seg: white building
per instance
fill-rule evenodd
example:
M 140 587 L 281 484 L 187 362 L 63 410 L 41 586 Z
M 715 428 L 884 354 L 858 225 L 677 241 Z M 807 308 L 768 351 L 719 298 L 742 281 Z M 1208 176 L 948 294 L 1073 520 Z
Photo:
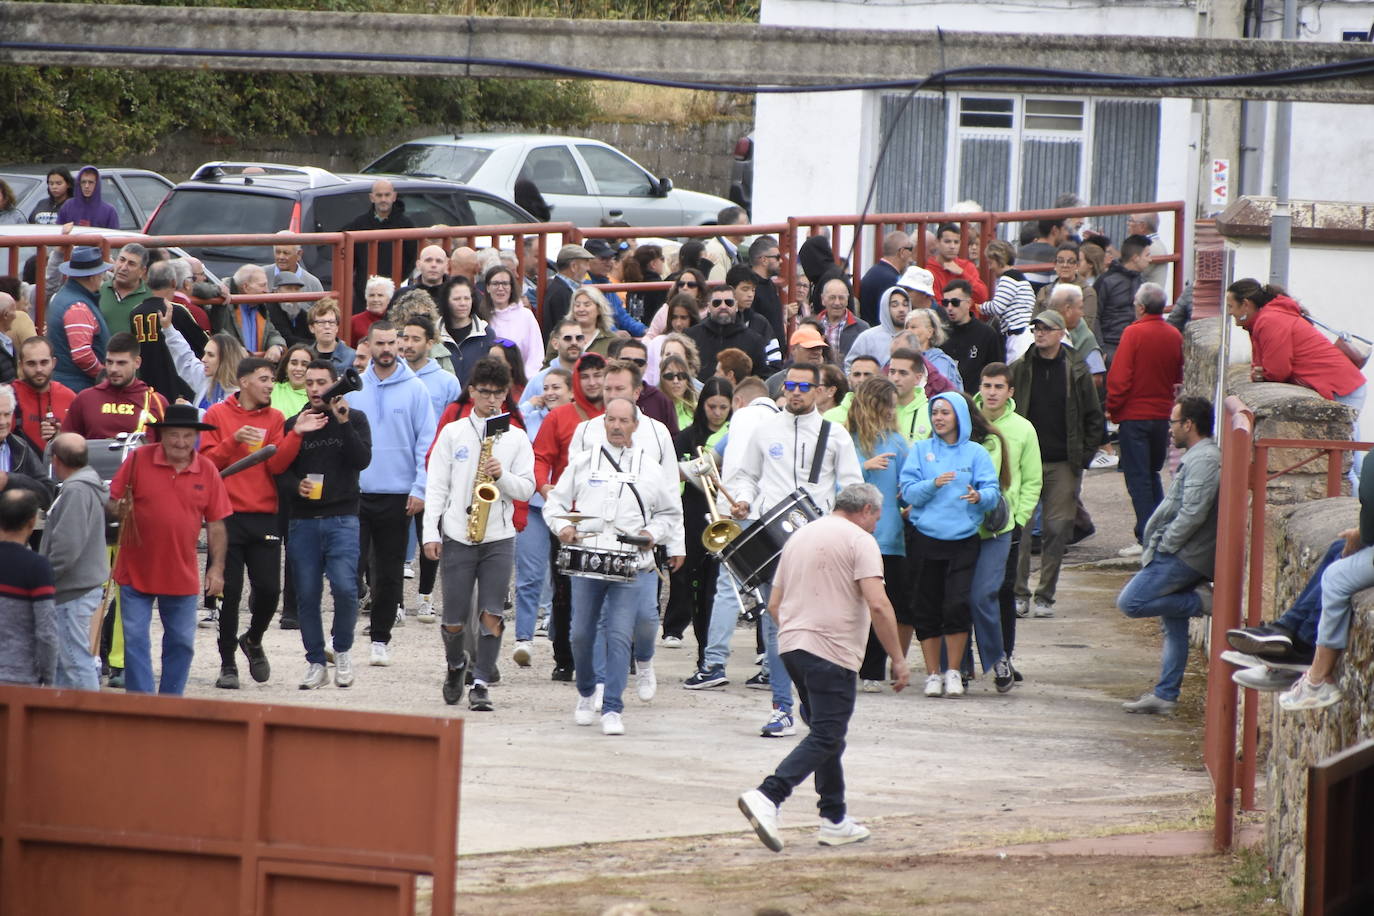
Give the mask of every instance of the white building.
M 877 180 L 873 212 L 939 211 L 970 198 L 992 211 L 1049 207 L 1060 193 L 1073 190 L 1090 204 L 1182 199 L 1188 203 L 1187 220 L 1221 211 L 1225 202 L 1213 198 L 1210 179 L 1213 160 L 1225 159 L 1231 168 L 1227 197 L 1269 192 L 1274 104 L 979 91 L 918 94 L 908 102 L 905 90 L 758 96 L 756 107 L 753 218 L 766 222 L 795 214 L 860 212 L 871 181 Z M 761 20 L 765 25 L 1021 33 L 1242 38 L 1248 32 L 1279 38 L 1283 0 L 1021 0 L 763 0 Z M 1368 200 L 1367 151 L 1374 139 L 1374 113 L 1364 106 L 1305 103 L 1294 105 L 1291 192 L 1296 199 Z M 1333 1 L 1300 6 L 1301 40 L 1339 41 L 1346 30 L 1370 30 L 1374 3 Z M 1093 221 L 1117 241 L 1124 236 L 1124 218 Z M 877 163 L 880 140 L 895 118 L 898 122 L 880 168 Z M 798 125 L 807 127 L 802 142 L 796 141 Z M 1257 19 L 1246 26 L 1246 6 Z M 1173 238 L 1167 219 L 1160 233 Z M 1053 68 L 1049 57 L 1035 64 Z

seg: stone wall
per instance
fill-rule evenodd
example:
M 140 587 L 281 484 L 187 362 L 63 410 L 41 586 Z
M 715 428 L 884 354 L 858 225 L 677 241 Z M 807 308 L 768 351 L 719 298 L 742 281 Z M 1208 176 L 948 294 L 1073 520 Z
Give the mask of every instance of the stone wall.
M 1349 408 L 1321 397 L 1311 390 L 1301 386 L 1249 380 L 1249 367 L 1248 363 L 1228 365 L 1226 372 L 1225 394 L 1237 396 L 1254 411 L 1256 438 L 1351 440 L 1354 415 Z M 1185 367 L 1184 388 L 1187 393 L 1211 399 L 1215 393 L 1220 330 L 1218 320 L 1206 319 L 1188 323 L 1185 332 Z M 1326 497 L 1327 460 L 1323 455 L 1291 473 L 1269 481 L 1267 499 L 1269 505 L 1282 505 Z M 1268 469 L 1272 475 L 1295 465 L 1312 454 L 1310 450 L 1276 450 L 1269 452 Z M 1217 404 L 1218 426 L 1220 431 L 1222 409 Z M 1233 329 L 1233 338 L 1245 332 Z
M 1279 710 L 1275 694 L 1260 694 L 1260 716 L 1270 716 L 1272 740 L 1266 767 L 1266 854 L 1280 885 L 1280 900 L 1293 913 L 1301 912 L 1305 869 L 1308 768 L 1326 758 L 1374 736 L 1374 588 L 1355 596 L 1349 646 L 1337 669 L 1343 701 L 1324 710 L 1290 713 Z M 1275 524 L 1275 555 L 1268 561 L 1274 564 L 1274 613 L 1265 616 L 1273 620 L 1295 598 L 1338 532 L 1355 524 L 1359 505 L 1356 499 L 1345 497 L 1310 502 L 1285 510 Z
M 563 128 L 533 128 L 528 126 L 490 125 L 482 130 L 558 134 L 590 137 L 614 145 L 656 175 L 672 179 L 674 186 L 724 197 L 728 194 L 735 141 L 753 128 L 750 121 L 720 120 L 690 124 L 633 122 L 619 123 L 595 123 Z M 203 162 L 219 160 L 259 161 L 320 167 L 335 172 L 354 172 L 395 145 L 412 138 L 447 133 L 443 127 L 419 128 L 400 136 L 373 137 L 355 136 L 304 136 L 280 139 L 244 137 L 215 142 L 198 136 L 173 135 L 153 153 L 129 158 L 124 165 L 154 169 L 175 181 L 184 180 Z

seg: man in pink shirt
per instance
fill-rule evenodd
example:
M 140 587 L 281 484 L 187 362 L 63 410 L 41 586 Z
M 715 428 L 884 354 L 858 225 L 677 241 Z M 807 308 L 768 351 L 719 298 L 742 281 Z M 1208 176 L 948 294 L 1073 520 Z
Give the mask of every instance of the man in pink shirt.
M 908 669 L 898 636 L 894 612 L 884 590 L 882 555 L 873 534 L 882 510 L 882 494 L 872 483 L 846 485 L 836 497 L 832 513 L 803 527 L 786 542 L 775 576 L 768 611 L 778 625 L 778 653 L 798 692 L 802 717 L 811 731 L 759 786 L 742 794 L 737 803 L 765 845 L 777 853 L 784 845 L 778 830 L 778 806 L 813 772 L 820 801 L 820 844 L 841 845 L 866 840 L 871 832 L 846 814 L 841 757 L 855 700 L 857 674 L 865 652 L 870 624 L 891 659 L 894 692 L 908 685 Z

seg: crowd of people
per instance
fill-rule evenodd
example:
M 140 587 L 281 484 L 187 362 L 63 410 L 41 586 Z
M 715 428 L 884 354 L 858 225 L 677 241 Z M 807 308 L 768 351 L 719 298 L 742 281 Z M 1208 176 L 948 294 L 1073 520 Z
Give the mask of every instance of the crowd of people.
M 1160 683 L 1126 710 L 1168 713 L 1178 700 L 1189 618 L 1209 611 L 1219 465 L 1209 401 L 1181 396 L 1184 313 L 1149 276 L 1160 253 L 1154 214 L 1140 215 L 1118 249 L 1074 220 L 1029 224 L 1019 249 L 998 238 L 985 246 L 991 284 L 979 274 L 976 226 L 942 225 L 924 241 L 925 264 L 910 233 L 892 231 L 856 293 L 823 234 L 802 243 L 785 303 L 778 239 L 732 234 L 748 217 L 731 207 L 710 241 L 564 244 L 547 265 L 527 252 L 417 245 L 399 277 L 359 277 L 359 311 L 346 315 L 290 243 L 274 247 L 272 264 L 245 264 L 208 299 L 200 262 L 130 242 L 107 263 L 98 249 L 78 247 L 56 259 L 45 329 L 33 328 L 22 283 L 0 301 L 0 541 L 5 601 L 27 610 L 0 615 L 0 681 L 183 693 L 199 626 L 216 630 L 222 689 L 273 677 L 262 637 L 274 621 L 301 632 L 305 689 L 355 684 L 352 650 L 361 612 L 369 666 L 406 663 L 392 652 L 392 632 L 410 619 L 436 625 L 447 661 L 438 690 L 445 702 L 488 712 L 503 650 L 521 668 L 540 662 L 539 635 L 548 635 L 550 678 L 576 683 L 575 722 L 623 735 L 627 688 L 647 703 L 657 692 L 654 652 L 695 642 L 697 667 L 681 686 L 706 691 L 727 684 L 732 637 L 740 619 L 759 621 L 747 685 L 769 691 L 759 733 L 782 738 L 834 700 L 829 736 L 741 805 L 757 824 L 841 742 L 853 693 L 904 687 L 911 641 L 918 642 L 926 697 L 960 698 L 979 675 L 1005 694 L 1024 678 L 1014 662 L 1018 620 L 1053 617 L 1065 549 L 1095 531 L 1081 496 L 1083 473 L 1113 447 L 1129 495 L 1141 568 L 1118 600 L 1126 615 L 1162 617 L 1166 638 Z M 1227 296 L 1230 309 L 1255 338 L 1255 378 L 1300 382 L 1358 410 L 1364 377 L 1294 325 L 1299 307 L 1281 291 L 1241 280 Z M 775 580 L 757 551 L 810 517 L 836 520 L 789 541 Z M 822 841 L 848 843 L 867 835 L 832 797 Z M 848 617 L 818 624 L 801 598 L 833 592 Z M 155 679 L 149 628 L 155 602 L 163 625 L 160 676 Z M 385 220 L 395 193 L 379 180 L 368 219 Z M 606 292 L 602 285 L 664 280 L 665 291 Z M 1171 446 L 1184 454 L 1167 495 L 1160 475 Z M 405 608 L 404 580 L 418 575 L 418 603 Z M 809 566 L 803 543 L 835 561 Z M 1329 665 L 1303 689 L 1329 688 Z M 264 302 L 264 293 L 320 294 Z

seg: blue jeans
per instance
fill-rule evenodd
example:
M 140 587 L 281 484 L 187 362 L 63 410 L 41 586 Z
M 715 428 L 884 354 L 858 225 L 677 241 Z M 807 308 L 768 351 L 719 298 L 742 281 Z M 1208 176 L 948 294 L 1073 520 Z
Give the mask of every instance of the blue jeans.
M 709 669 L 718 665 L 723 667 L 727 663 L 730 653 L 730 645 L 742 608 L 728 569 L 721 562 L 717 577 L 716 588 L 708 632 L 708 643 L 703 654 L 703 669 Z
M 1353 409 L 1355 415 L 1352 432 L 1352 441 L 1360 441 L 1359 427 L 1361 414 L 1366 401 L 1368 387 L 1366 383 L 1348 394 L 1335 396 L 1335 401 Z M 1362 469 L 1365 452 L 1355 450 L 1352 454 L 1352 465 L 1349 477 L 1357 493 L 1358 487 L 1358 479 Z
M 1167 452 L 1169 441 L 1169 425 L 1167 419 L 1154 420 L 1124 420 L 1119 423 L 1119 437 L 1120 453 L 1119 468 L 1124 476 L 1126 488 L 1135 513 L 1135 537 L 1138 543 L 1142 541 L 1145 524 L 1164 497 L 1160 474 Z
M 194 652 L 198 595 L 154 595 L 141 592 L 124 584 L 120 589 L 121 611 L 124 632 L 126 693 L 152 693 L 154 688 L 151 660 L 150 629 L 153 600 L 157 600 L 163 630 L 161 676 L 156 688 L 159 694 L 180 696 L 184 693 Z
M 803 650 L 793 650 L 783 655 L 782 661 L 796 685 L 809 732 L 758 789 L 775 804 L 781 805 L 796 787 L 813 773 L 820 815 L 834 822 L 842 821 L 846 813 L 845 788 L 842 761 L 848 725 L 853 712 L 856 694 L 856 673 Z
M 1007 561 L 1011 546 L 1012 532 L 1008 531 L 1000 535 L 982 540 L 974 570 L 970 594 L 970 605 L 972 624 L 983 672 L 989 672 L 1005 653 L 1002 635 L 1001 610 L 999 594 L 1006 572 Z M 972 645 L 966 648 L 964 670 L 972 670 Z
M 1188 657 L 1188 619 L 1202 614 L 1202 600 L 1194 590 L 1195 586 L 1206 581 L 1205 577 L 1172 555 L 1156 551 L 1149 563 L 1126 584 L 1117 600 L 1118 607 L 1131 618 L 1160 617 L 1164 635 L 1160 677 L 1153 693 L 1162 700 L 1177 701 Z
M 531 505 L 528 510 L 527 525 L 516 537 L 516 586 L 515 641 L 533 641 L 539 604 L 548 574 L 549 532 L 542 515 L 542 508 Z
M 98 586 L 75 598 L 55 606 L 58 635 L 58 645 L 55 687 L 99 691 L 100 659 L 90 653 L 90 626 L 92 615 L 99 606 L 103 592 L 103 586 Z
M 1374 546 L 1369 546 L 1332 563 L 1321 576 L 1321 611 L 1316 642 L 1318 647 L 1343 650 L 1347 647 L 1352 607 L 1351 600 L 1356 593 L 1374 585 Z
M 1321 615 L 1322 594 L 1321 587 L 1322 575 L 1331 564 L 1340 558 L 1345 546 L 1345 539 L 1336 539 L 1310 577 L 1304 588 L 1287 611 L 1275 623 L 1293 634 L 1294 639 L 1310 647 L 1316 644 L 1318 622 Z
M 290 523 L 286 552 L 295 583 L 298 619 L 307 662 L 324 665 L 326 661 L 321 604 L 324 578 L 328 577 L 334 605 L 332 641 L 335 652 L 346 652 L 352 649 L 358 609 L 357 565 L 358 561 L 359 523 L 357 516 L 340 515 L 320 518 L 293 518 Z
M 597 682 L 596 643 L 601 641 L 600 630 L 604 620 L 605 646 L 603 712 L 621 712 L 623 708 L 622 694 L 628 677 L 632 642 L 646 605 L 654 606 L 656 619 L 655 587 L 657 576 L 653 569 L 639 573 L 634 582 L 622 583 L 576 576 L 569 576 L 572 595 L 572 617 L 571 640 L 578 693 L 584 697 L 592 696 Z M 657 619 L 649 635 L 649 645 L 652 646 Z
M 778 651 L 777 626 L 771 615 L 765 611 L 762 616 L 767 670 L 769 674 L 773 706 L 789 714 L 792 709 L 792 681 L 787 667 L 780 659 Z M 770 597 L 771 585 L 759 587 L 766 601 Z

